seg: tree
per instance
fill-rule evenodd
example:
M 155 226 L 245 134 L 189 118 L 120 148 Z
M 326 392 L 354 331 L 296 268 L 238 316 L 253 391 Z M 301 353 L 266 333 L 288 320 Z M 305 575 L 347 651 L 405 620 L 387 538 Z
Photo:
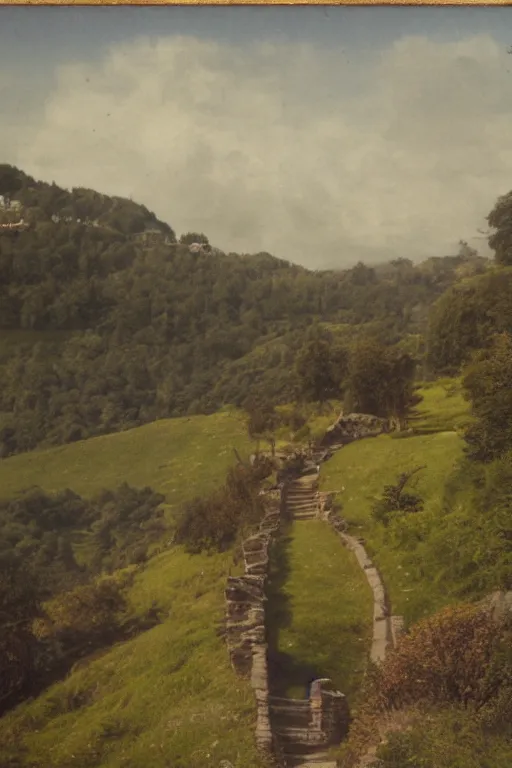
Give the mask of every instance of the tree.
M 352 348 L 349 360 L 347 383 L 347 390 L 354 409 L 366 413 L 385 418 L 396 419 L 400 428 L 404 425 L 408 411 L 413 402 L 414 388 L 415 360 L 406 352 L 394 347 L 386 347 L 374 338 L 366 338 L 357 342 Z
M 416 494 L 405 493 L 405 487 L 411 478 L 426 466 L 420 466 L 408 472 L 403 473 L 399 476 L 396 485 L 388 485 L 384 487 L 382 498 L 376 501 L 372 509 L 372 513 L 376 520 L 386 525 L 389 523 L 390 517 L 393 512 L 417 512 L 423 510 L 423 500 Z
M 185 245 L 190 245 L 194 243 L 202 244 L 208 246 L 209 244 L 209 240 L 207 236 L 202 233 L 193 232 L 189 232 L 181 235 L 179 239 L 179 243 Z
M 267 403 L 252 399 L 245 402 L 245 408 L 247 416 L 247 428 L 249 436 L 253 439 L 257 440 L 257 453 L 259 453 L 259 440 L 266 439 L 270 444 L 272 455 L 275 453 L 275 442 L 274 431 L 278 422 L 278 417 L 273 406 Z
M 295 366 L 298 377 L 301 394 L 307 399 L 312 401 L 323 402 L 330 397 L 340 396 L 341 386 L 346 364 L 346 353 L 341 347 L 335 350 L 327 335 L 314 326 L 310 332 L 308 338 L 298 352 Z
M 488 346 L 492 337 L 498 332 L 505 331 L 512 332 L 512 269 L 498 269 L 449 289 L 434 305 L 430 314 L 427 340 L 429 369 L 436 373 L 456 374 L 461 366 L 469 361 L 474 351 Z
M 469 456 L 474 459 L 485 461 L 500 457 L 512 449 L 512 336 L 507 333 L 496 334 L 490 348 L 478 352 L 473 361 L 464 371 L 463 385 L 471 405 L 472 414 L 476 417 L 476 421 L 467 428 L 465 436 Z
M 512 190 L 506 194 L 499 197 L 494 207 L 487 218 L 490 227 L 496 231 L 490 235 L 488 240 L 490 248 L 494 251 L 496 262 L 501 265 L 512 266 Z
M 37 665 L 37 641 L 31 630 L 32 622 L 42 614 L 36 587 L 31 578 L 14 559 L 3 559 L 0 565 L 0 710 L 9 705 L 10 701 L 26 689 L 33 679 Z

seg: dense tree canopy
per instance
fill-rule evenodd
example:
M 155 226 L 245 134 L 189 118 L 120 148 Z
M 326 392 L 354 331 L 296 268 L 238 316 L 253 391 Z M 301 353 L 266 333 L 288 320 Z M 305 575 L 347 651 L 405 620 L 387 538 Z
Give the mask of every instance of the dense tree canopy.
M 370 268 L 361 263 L 345 271 L 312 272 L 264 253 L 240 255 L 207 248 L 190 250 L 192 241 L 207 244 L 208 238 L 202 233 L 185 233 L 177 243 L 173 230 L 138 203 L 80 188 L 67 191 L 35 180 L 10 166 L 0 166 L 0 188 L 5 199 L 19 201 L 29 228 L 16 235 L 0 234 L 0 456 L 129 428 L 160 418 L 215 410 L 226 402 L 240 405 L 249 395 L 282 403 L 293 398 L 298 385 L 296 363 L 307 351 L 306 329 L 316 322 L 328 327 L 329 346 L 344 345 L 362 328 L 377 334 L 385 343 L 395 343 L 408 334 L 423 334 L 429 304 L 455 281 L 460 267 L 478 268 L 473 254 L 430 260 L 417 266 L 404 259 Z M 333 375 L 326 391 L 318 383 L 329 366 L 318 359 L 319 373 L 303 367 L 302 383 L 309 396 L 322 397 L 339 387 L 340 371 Z
M 486 347 L 495 333 L 503 331 L 512 332 L 512 269 L 498 269 L 451 288 L 436 302 L 432 309 L 427 339 L 428 349 L 428 364 L 434 373 L 456 373 L 462 364 L 468 361 L 474 351 Z
M 490 227 L 495 230 L 489 237 L 489 245 L 495 253 L 495 258 L 497 263 L 505 266 L 512 266 L 512 191 L 499 197 L 494 207 L 487 218 Z
M 512 449 L 512 335 L 505 332 L 494 337 L 490 347 L 478 353 L 470 365 L 466 368 L 463 383 L 470 401 L 473 414 L 477 421 L 468 428 L 466 435 L 470 456 L 482 460 L 499 458 Z
M 350 352 L 347 379 L 347 392 L 352 410 L 387 418 L 396 419 L 398 424 L 403 424 L 414 397 L 414 378 L 416 362 L 409 354 L 395 347 L 384 346 L 373 338 L 363 338 L 354 345 Z

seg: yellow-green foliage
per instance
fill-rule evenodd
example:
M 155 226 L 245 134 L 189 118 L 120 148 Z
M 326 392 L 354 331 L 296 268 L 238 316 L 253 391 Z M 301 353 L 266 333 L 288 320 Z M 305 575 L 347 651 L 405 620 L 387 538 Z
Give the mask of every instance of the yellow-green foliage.
M 236 678 L 230 667 L 225 644 L 216 634 L 215 625 L 223 613 L 223 593 L 231 555 L 190 556 L 176 549 L 154 558 L 136 579 L 128 598 L 135 613 L 142 615 L 155 604 L 168 615 L 163 623 L 128 642 L 116 646 L 89 664 L 83 664 L 64 681 L 53 686 L 33 702 L 22 705 L 0 720 L 0 765 L 7 765 L 8 756 L 17 755 L 21 760 L 17 765 L 39 768 L 67 768 L 73 764 L 82 768 L 138 768 L 149 765 L 153 768 L 218 768 L 221 759 L 229 760 L 237 768 L 262 768 L 254 744 L 255 707 L 250 685 Z
M 113 488 L 125 481 L 136 487 L 150 486 L 165 495 L 170 508 L 174 508 L 183 501 L 197 494 L 207 493 L 224 480 L 226 470 L 235 461 L 233 447 L 246 456 L 251 446 L 241 414 L 234 410 L 227 409 L 213 415 L 161 420 L 129 431 L 99 437 L 56 448 L 17 455 L 0 462 L 0 496 L 10 496 L 22 489 L 37 484 L 49 493 L 68 487 L 84 496 L 91 496 L 104 488 Z
M 393 768 L 412 765 L 427 768 L 508 768 L 512 763 L 512 746 L 509 734 L 501 733 L 490 734 L 482 728 L 477 716 L 460 706 L 437 708 L 433 711 L 417 713 L 407 730 L 389 734 L 385 742 L 378 750 L 379 764 L 380 768 Z M 341 761 L 341 767 L 345 768 L 345 763 Z
M 217 768 L 222 759 L 230 760 L 235 768 L 260 768 L 254 740 L 255 703 L 249 684 L 235 678 L 224 642 L 216 633 L 216 623 L 223 618 L 225 581 L 232 564 L 232 555 L 191 556 L 176 547 L 150 560 L 127 593 L 128 613 L 143 617 L 153 607 L 168 615 L 162 624 L 127 642 L 112 647 L 90 663 L 81 662 L 66 680 L 53 686 L 34 701 L 22 705 L 0 720 L 0 765 L 7 765 L 11 755 L 22 761 L 15 765 L 45 768 L 93 768 L 139 768 L 148 764 L 155 768 Z M 214 415 L 160 421 L 141 428 L 49 450 L 20 455 L 0 462 L 0 486 L 5 496 L 35 483 L 50 491 L 69 487 L 86 496 L 126 481 L 135 486 L 150 485 L 164 493 L 173 508 L 188 498 L 207 493 L 224 481 L 226 469 L 234 462 L 233 447 L 246 456 L 251 445 L 239 414 L 228 410 Z
M 440 573 L 429 571 L 431 564 L 424 562 L 423 551 L 441 513 L 446 483 L 463 454 L 463 440 L 453 429 L 454 414 L 464 419 L 460 394 L 446 395 L 446 388 L 457 382 L 445 382 L 421 391 L 425 396 L 422 419 L 424 425 L 446 430 L 399 439 L 386 435 L 352 443 L 339 451 L 323 466 L 320 477 L 322 490 L 336 490 L 336 500 L 342 507 L 341 514 L 348 522 L 353 532 L 364 536 L 369 550 L 382 572 L 394 612 L 405 615 L 408 620 L 415 620 L 430 613 L 450 601 L 457 586 L 446 581 L 436 581 Z M 425 464 L 425 469 L 415 475 L 407 489 L 424 499 L 424 510 L 400 519 L 388 530 L 372 518 L 372 505 L 381 495 L 385 485 L 395 483 L 398 475 Z
M 353 723 L 348 742 L 340 749 L 341 768 L 352 768 L 359 754 L 364 753 L 371 744 L 381 743 L 376 755 L 382 760 L 382 768 L 418 765 L 427 768 L 480 768 L 485 765 L 500 768 L 507 766 L 506 757 L 512 758 L 512 659 L 510 655 L 511 627 L 510 619 L 493 620 L 481 604 L 447 607 L 433 615 L 416 623 L 367 682 L 367 695 Z
M 405 615 L 408 622 L 416 620 L 455 600 L 478 598 L 492 589 L 507 588 L 510 581 L 510 550 L 507 546 L 510 527 L 506 520 L 509 507 L 506 484 L 511 471 L 505 459 L 500 466 L 490 465 L 486 471 L 475 465 L 461 463 L 464 443 L 461 435 L 453 430 L 455 416 L 462 423 L 466 418 L 457 382 L 446 380 L 424 389 L 422 421 L 429 429 L 426 433 L 401 439 L 388 435 L 353 443 L 340 450 L 321 470 L 321 484 L 324 489 L 337 491 L 336 498 L 342 509 L 341 513 L 355 533 L 364 536 L 368 549 L 382 572 L 394 612 Z M 398 475 L 424 465 L 405 488 L 425 501 L 423 511 L 413 513 L 392 513 L 389 525 L 385 526 L 373 517 L 372 508 L 376 500 L 382 497 L 384 486 L 396 483 Z
M 353 532 L 364 536 L 368 548 L 382 571 L 395 613 L 405 614 L 409 618 L 418 618 L 449 599 L 448 585 L 438 585 L 437 590 L 426 572 L 413 579 L 409 570 L 407 540 L 402 548 L 397 548 L 388 539 L 389 533 L 372 518 L 372 506 L 383 490 L 384 486 L 395 482 L 399 474 L 424 464 L 427 468 L 416 475 L 411 487 L 425 502 L 424 511 L 414 514 L 414 526 L 420 535 L 422 526 L 427 526 L 440 513 L 445 481 L 462 454 L 462 440 L 454 433 L 443 432 L 397 440 L 384 436 L 350 444 L 335 454 L 322 469 L 320 477 L 322 490 L 337 490 L 336 499 L 342 506 L 342 515 L 348 522 Z M 407 529 L 404 533 L 408 533 L 416 545 L 416 531 Z
M 420 393 L 424 400 L 415 408 L 415 412 L 409 423 L 412 427 L 425 432 L 454 431 L 461 431 L 471 420 L 468 401 L 464 397 L 459 379 L 443 378 L 422 386 Z
M 330 677 L 338 688 L 352 700 L 357 691 L 364 672 L 371 638 L 372 596 L 368 583 L 353 554 L 343 547 L 341 540 L 325 522 L 317 520 L 294 522 L 288 534 L 284 536 L 276 558 L 275 569 L 285 577 L 285 582 L 279 589 L 279 597 L 269 594 L 269 621 L 274 631 L 281 660 L 279 665 L 288 694 L 303 697 L 307 694 L 307 686 L 314 677 Z M 275 587 L 279 577 L 272 577 L 271 586 Z
M 332 399 L 323 403 L 291 403 L 278 406 L 275 408 L 282 425 L 276 430 L 276 437 L 282 441 L 291 440 L 296 443 L 306 443 L 310 440 L 316 440 L 323 436 L 328 428 L 337 418 L 343 404 L 338 400 Z M 302 426 L 298 427 L 299 422 L 304 422 Z M 301 421 L 294 423 L 297 418 Z

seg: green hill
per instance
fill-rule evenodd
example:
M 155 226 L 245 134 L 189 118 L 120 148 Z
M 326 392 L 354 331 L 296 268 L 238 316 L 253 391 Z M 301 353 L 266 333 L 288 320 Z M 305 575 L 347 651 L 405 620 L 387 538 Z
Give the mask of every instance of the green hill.
M 152 766 L 213 767 L 226 758 L 237 768 L 260 768 L 253 735 L 255 708 L 250 684 L 236 678 L 231 669 L 225 644 L 215 631 L 223 612 L 223 594 L 228 571 L 236 572 L 231 552 L 223 555 L 188 555 L 179 547 L 170 548 L 139 569 L 127 594 L 127 612 L 133 620 L 156 608 L 163 622 L 133 639 L 99 651 L 78 663 L 76 670 L 63 681 L 52 686 L 34 701 L 23 704 L 0 720 L 0 765 L 54 768 L 68 766 L 141 766 L 150 758 Z M 150 485 L 164 493 L 170 510 L 197 494 L 207 494 L 223 481 L 226 470 L 234 461 L 233 447 L 246 457 L 251 444 L 238 413 L 230 411 L 207 416 L 162 421 L 136 429 L 67 446 L 18 456 L 0 462 L 0 488 L 9 495 L 36 483 L 50 492 L 70 488 L 87 496 L 125 481 L 135 486 Z
M 195 493 L 208 492 L 223 479 L 227 469 L 235 460 L 233 448 L 246 456 L 251 446 L 241 413 L 228 409 L 211 415 L 161 420 L 138 428 L 54 448 L 22 454 L 0 461 L 0 499 L 35 485 L 49 492 L 69 488 L 83 496 L 92 496 L 104 488 L 111 488 L 123 482 L 141 488 L 148 485 L 166 495 L 166 502 L 171 510 Z
M 391 434 L 350 444 L 333 456 L 321 472 L 321 488 L 334 492 L 342 516 L 348 522 L 350 530 L 365 539 L 368 549 L 382 573 L 395 613 L 404 615 L 409 624 L 452 602 L 477 598 L 501 585 L 506 588 L 510 579 L 509 552 L 503 542 L 508 526 L 503 518 L 501 493 L 508 493 L 492 467 L 474 469 L 464 461 L 464 443 L 460 431 L 470 420 L 468 403 L 462 398 L 459 381 L 444 379 L 424 387 L 420 392 L 423 397 L 410 423 L 419 434 Z M 420 467 L 407 490 L 419 496 L 423 503 L 423 510 L 413 513 L 395 514 L 387 526 L 375 519 L 371 511 L 387 485 L 395 484 L 399 476 Z
M 185 233 L 178 241 L 171 227 L 138 203 L 77 187 L 69 191 L 37 180 L 10 166 L 0 164 L 0 196 L 12 203 L 29 226 L 17 234 L 0 232 L 0 457 L 132 428 L 163 418 L 213 412 L 226 403 L 237 404 L 253 393 L 278 402 L 287 402 L 295 392 L 294 361 L 307 327 L 318 320 L 335 337 L 352 338 L 355 328 L 373 332 L 391 343 L 424 333 L 431 303 L 459 278 L 462 267 L 470 274 L 485 269 L 486 260 L 465 253 L 416 265 L 404 259 L 374 269 L 363 264 L 341 271 L 311 271 L 265 254 L 228 254 L 210 246 L 204 234 Z M 0 217 L 10 215 L 0 205 Z

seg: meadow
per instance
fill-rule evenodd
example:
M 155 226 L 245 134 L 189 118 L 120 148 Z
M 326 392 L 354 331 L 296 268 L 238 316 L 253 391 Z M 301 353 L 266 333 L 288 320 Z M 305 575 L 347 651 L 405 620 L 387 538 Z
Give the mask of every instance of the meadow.
M 228 572 L 236 572 L 231 554 L 190 556 L 177 546 L 156 556 L 140 569 L 128 594 L 130 612 L 136 616 L 155 606 L 164 617 L 161 624 L 126 642 L 118 644 L 80 662 L 66 679 L 53 685 L 35 700 L 24 703 L 0 719 L 0 765 L 36 768 L 89 768 L 137 768 L 151 763 L 152 768 L 217 768 L 221 760 L 228 760 L 236 768 L 262 768 L 254 742 L 255 704 L 249 682 L 239 680 L 231 669 L 225 643 L 216 630 L 223 616 L 225 583 Z M 62 447 L 15 456 L 0 462 L 0 486 L 2 495 L 9 495 L 34 484 L 50 492 L 68 487 L 86 496 L 125 481 L 137 487 L 150 485 L 166 495 L 169 510 L 175 511 L 184 500 L 207 493 L 223 482 L 227 468 L 235 462 L 234 447 L 244 459 L 252 447 L 239 413 L 228 410 L 212 415 L 161 421 L 122 433 L 104 436 Z

